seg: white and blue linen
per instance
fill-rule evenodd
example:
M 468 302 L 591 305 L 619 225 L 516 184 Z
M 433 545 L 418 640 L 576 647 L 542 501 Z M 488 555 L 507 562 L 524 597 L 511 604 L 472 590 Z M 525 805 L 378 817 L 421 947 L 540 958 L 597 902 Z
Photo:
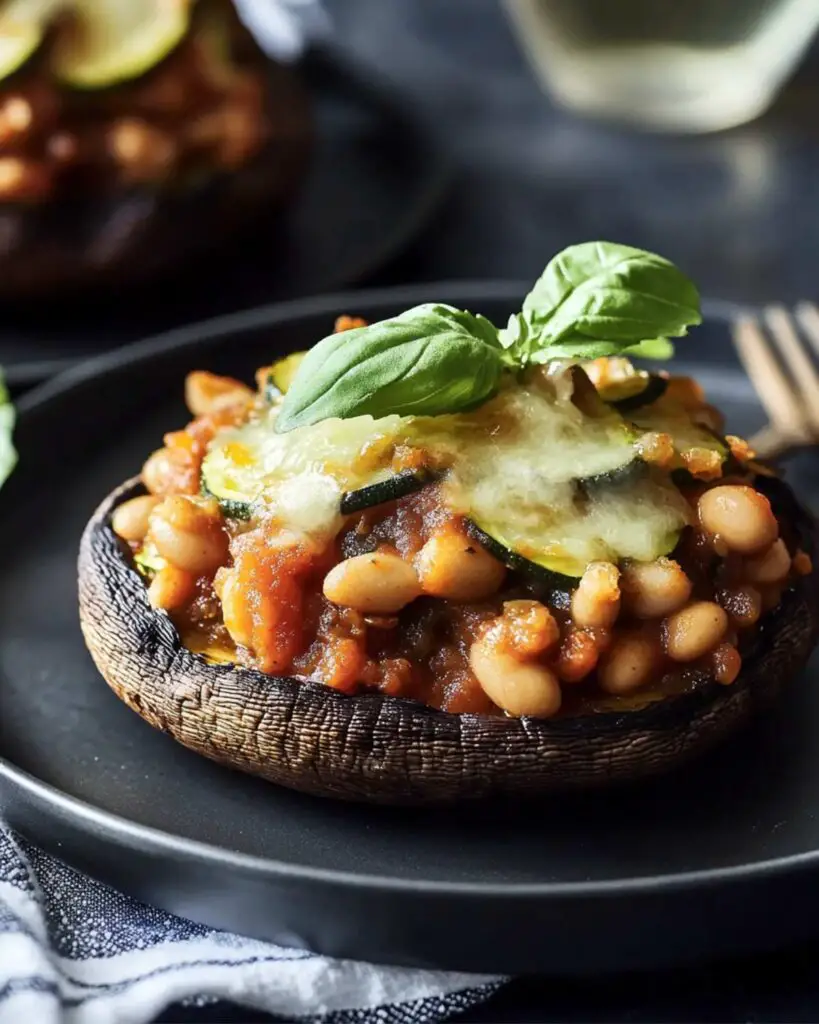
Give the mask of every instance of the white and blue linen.
M 295 1024 L 428 1024 L 446 1019 L 488 998 L 503 980 L 484 976 L 376 966 L 352 961 L 339 961 L 221 932 L 148 907 L 78 873 L 6 829 L 0 828 L 0 1024 L 146 1024 L 160 1017 L 169 1006 L 183 1002 L 223 1001 L 268 1012 Z

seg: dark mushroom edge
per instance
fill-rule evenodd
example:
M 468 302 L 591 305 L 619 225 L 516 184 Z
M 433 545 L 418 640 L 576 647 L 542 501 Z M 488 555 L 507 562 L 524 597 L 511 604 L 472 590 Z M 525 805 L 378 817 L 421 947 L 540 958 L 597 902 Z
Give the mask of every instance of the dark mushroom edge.
M 150 609 L 144 582 L 132 566 L 131 556 L 109 526 L 112 512 L 120 503 L 145 491 L 138 479 L 132 479 L 107 496 L 84 530 L 79 559 L 79 598 L 82 632 L 98 669 L 118 696 L 148 722 L 192 750 L 222 764 L 313 795 L 386 804 L 422 804 L 501 796 L 526 796 L 592 788 L 655 775 L 682 764 L 730 736 L 758 712 L 771 706 L 788 680 L 805 664 L 819 635 L 819 571 L 797 579 L 776 607 L 761 619 L 744 654 L 741 674 L 730 687 L 704 676 L 695 690 L 636 709 L 546 720 L 445 713 L 406 699 L 377 695 L 346 696 L 321 684 L 289 677 L 273 677 L 244 667 L 210 664 L 184 647 L 168 614 Z M 767 494 L 785 532 L 812 556 L 816 550 L 817 525 L 781 480 L 756 481 Z

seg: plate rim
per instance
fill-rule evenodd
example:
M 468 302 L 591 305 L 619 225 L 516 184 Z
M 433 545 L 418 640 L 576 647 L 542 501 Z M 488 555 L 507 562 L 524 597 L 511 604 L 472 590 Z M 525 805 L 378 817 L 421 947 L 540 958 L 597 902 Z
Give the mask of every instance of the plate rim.
M 819 860 L 819 849 L 750 863 L 660 875 L 646 875 L 595 881 L 490 883 L 401 878 L 385 874 L 362 873 L 303 865 L 244 853 L 143 825 L 70 795 L 0 756 L 0 778 L 39 810 L 67 820 L 99 837 L 146 853 L 193 860 L 205 866 L 230 869 L 270 880 L 300 881 L 369 891 L 490 899 L 583 899 L 611 895 L 635 897 L 661 891 L 680 891 L 743 882 L 815 868 Z M 431 299 L 432 294 L 458 296 L 458 302 L 511 301 L 525 294 L 531 283 L 513 279 L 456 279 L 445 281 L 338 292 L 289 300 L 228 314 L 173 329 L 89 358 L 26 393 L 16 404 L 19 418 L 35 415 L 53 400 L 112 368 L 148 360 L 167 351 L 180 351 L 232 333 L 277 326 L 297 318 L 335 314 L 346 307 L 406 306 Z M 727 323 L 739 316 L 756 314 L 755 307 L 725 300 L 707 299 L 703 301 L 703 319 Z

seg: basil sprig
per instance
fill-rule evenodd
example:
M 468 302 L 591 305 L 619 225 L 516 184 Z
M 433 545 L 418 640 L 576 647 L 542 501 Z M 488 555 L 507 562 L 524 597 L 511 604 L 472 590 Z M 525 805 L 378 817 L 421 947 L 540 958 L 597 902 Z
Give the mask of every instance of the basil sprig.
M 551 261 L 506 328 L 499 330 L 488 319 L 441 304 L 423 304 L 393 318 L 329 336 L 317 344 L 304 359 L 284 399 L 276 423 L 276 431 L 283 432 L 335 417 L 402 415 L 434 415 L 464 411 L 482 404 L 496 392 L 505 371 L 520 371 L 528 365 L 558 360 L 583 360 L 622 354 L 665 359 L 674 353 L 668 336 L 685 336 L 688 327 L 701 323 L 699 296 L 695 285 L 669 261 L 651 253 L 615 243 L 595 242 L 568 247 Z
M 686 335 L 687 327 L 701 322 L 699 293 L 693 283 L 669 261 L 657 255 L 620 244 L 593 242 L 568 247 L 551 261 L 524 301 L 522 311 L 512 316 L 502 338 L 520 364 L 543 363 L 553 359 L 590 359 L 628 353 L 629 349 L 650 339 Z M 646 355 L 647 345 L 640 354 Z
M 4 483 L 15 467 L 17 462 L 17 455 L 12 438 L 15 421 L 15 410 L 7 390 L 1 369 L 0 369 L 0 487 Z
M 424 415 L 436 415 L 479 405 L 495 391 L 505 366 L 512 365 L 501 345 L 496 327 L 487 319 L 443 304 L 425 304 L 411 309 L 391 319 L 328 336 L 307 353 L 287 393 L 275 425 L 282 432 L 333 417 L 348 418 L 365 414 L 380 417 L 392 413 Z

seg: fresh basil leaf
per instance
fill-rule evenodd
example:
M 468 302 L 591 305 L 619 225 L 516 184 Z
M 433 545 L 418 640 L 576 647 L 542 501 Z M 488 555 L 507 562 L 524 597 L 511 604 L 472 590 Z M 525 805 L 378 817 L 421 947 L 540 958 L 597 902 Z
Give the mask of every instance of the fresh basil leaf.
M 276 423 L 277 432 L 284 432 L 331 418 L 349 418 L 360 415 L 434 415 L 456 412 L 479 405 L 495 392 L 507 360 L 494 326 L 485 318 L 441 304 L 425 304 L 407 311 L 394 318 L 329 336 L 317 344 L 305 357 L 283 401 Z
M 462 411 L 482 404 L 495 390 L 505 369 L 515 370 L 554 360 L 584 360 L 624 354 L 645 358 L 669 358 L 674 352 L 668 336 L 685 336 L 688 327 L 701 322 L 699 294 L 693 283 L 666 259 L 645 251 L 609 242 L 592 242 L 569 247 L 552 260 L 524 302 L 522 311 L 511 316 L 506 328 L 499 331 L 485 318 L 441 304 L 421 305 L 394 318 L 325 338 L 305 358 L 280 408 L 276 429 L 283 432 L 335 417 L 402 415 L 434 415 Z
M 0 373 L 0 487 L 5 482 L 17 464 L 17 454 L 13 444 L 12 436 L 16 418 L 14 406 L 11 402 L 1 370 Z
M 675 353 L 674 345 L 668 338 L 660 337 L 644 340 L 625 349 L 623 354 L 631 357 L 655 360 L 667 360 L 673 358 Z
M 524 313 L 513 313 L 509 318 L 506 328 L 501 329 L 498 334 L 500 344 L 506 350 L 508 359 L 512 360 L 513 364 L 521 367 L 525 366 L 530 362 L 535 351 L 541 347 L 541 332 L 537 325 L 533 324 L 530 317 Z
M 593 358 L 590 345 L 594 344 L 598 355 L 616 354 L 645 339 L 669 336 L 684 336 L 689 326 L 702 323 L 699 294 L 693 283 L 669 261 L 652 253 L 615 243 L 595 242 L 568 247 L 552 260 L 525 300 L 518 321 L 525 321 L 527 330 L 506 328 L 501 341 L 507 345 L 512 337 L 512 355 L 529 361 L 542 361 L 559 356 L 555 353 L 535 359 L 535 351 L 543 347 L 571 346 L 571 356 Z M 606 351 L 598 348 L 598 342 L 616 346 Z
M 582 360 L 621 355 L 639 358 L 663 360 L 673 358 L 675 348 L 668 338 L 650 338 L 625 347 L 622 342 L 609 340 L 595 341 L 588 339 L 551 344 L 545 341 L 537 322 L 533 323 L 530 314 L 521 313 L 512 315 L 506 328 L 500 332 L 501 343 L 507 348 L 507 357 L 513 359 L 516 365 L 542 364 L 554 360 Z
M 613 341 L 594 341 L 590 340 L 578 341 L 569 340 L 532 349 L 528 362 L 538 365 L 553 361 L 583 361 L 605 357 L 624 355 L 624 346 L 620 343 Z

